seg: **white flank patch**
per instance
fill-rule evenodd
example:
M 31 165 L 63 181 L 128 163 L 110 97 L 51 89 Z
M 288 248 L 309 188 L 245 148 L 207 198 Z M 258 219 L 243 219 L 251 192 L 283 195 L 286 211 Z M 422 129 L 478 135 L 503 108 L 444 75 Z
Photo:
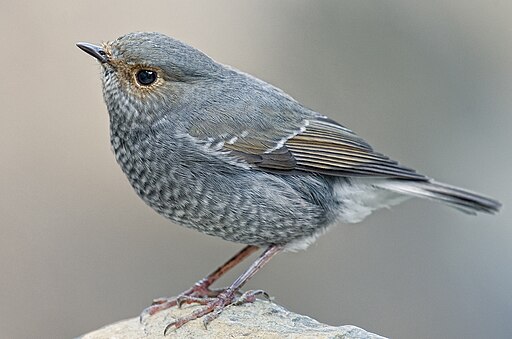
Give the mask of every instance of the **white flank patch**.
M 361 221 L 377 209 L 386 208 L 396 205 L 409 199 L 410 197 L 378 186 L 382 184 L 381 182 L 364 179 L 352 179 L 350 184 L 341 181 L 335 185 L 334 190 L 336 199 L 341 202 L 336 221 L 324 228 L 320 229 L 312 235 L 298 240 L 293 241 L 286 245 L 285 250 L 293 252 L 306 249 L 321 236 L 331 229 L 337 222 L 344 223 L 356 223 Z
M 323 235 L 332 228 L 333 224 L 332 224 L 328 226 L 328 227 L 320 229 L 311 236 L 297 240 L 295 240 L 285 245 L 285 251 L 291 252 L 295 252 L 306 249 L 312 244 L 321 236 Z
M 350 184 L 342 182 L 334 186 L 335 198 L 341 202 L 341 209 L 338 215 L 338 220 L 344 223 L 356 223 L 361 221 L 375 210 L 391 207 L 411 198 L 402 194 L 378 187 L 379 182 L 368 179 L 352 179 Z

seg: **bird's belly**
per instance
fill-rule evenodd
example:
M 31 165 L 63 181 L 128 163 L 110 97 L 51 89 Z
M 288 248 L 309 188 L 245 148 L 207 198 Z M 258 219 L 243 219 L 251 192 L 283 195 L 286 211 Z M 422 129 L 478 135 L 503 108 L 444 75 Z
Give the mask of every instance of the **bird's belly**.
M 199 170 L 190 166 L 181 166 L 174 164 L 173 168 L 160 169 L 134 165 L 132 170 L 125 171 L 132 186 L 140 197 L 158 213 L 179 224 L 207 234 L 220 237 L 226 240 L 240 243 L 264 246 L 272 244 L 285 244 L 294 240 L 309 237 L 325 226 L 325 211 L 319 206 L 306 201 L 285 182 L 274 176 L 262 173 L 250 174 L 238 172 L 216 173 L 212 168 Z

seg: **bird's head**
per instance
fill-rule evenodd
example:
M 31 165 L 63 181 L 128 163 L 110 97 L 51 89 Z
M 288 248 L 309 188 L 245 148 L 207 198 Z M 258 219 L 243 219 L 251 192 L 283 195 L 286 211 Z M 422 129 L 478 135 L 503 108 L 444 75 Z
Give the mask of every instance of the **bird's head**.
M 104 43 L 100 46 L 84 43 L 76 44 L 79 48 L 96 58 L 102 66 L 102 77 L 104 97 L 111 117 L 111 122 L 121 127 L 133 129 L 142 124 L 146 124 L 178 110 L 186 109 L 183 105 L 194 101 L 189 99 L 195 95 L 198 89 L 206 88 L 210 81 L 220 76 L 223 68 L 203 53 L 175 39 L 159 33 L 138 32 L 125 35 L 111 42 Z

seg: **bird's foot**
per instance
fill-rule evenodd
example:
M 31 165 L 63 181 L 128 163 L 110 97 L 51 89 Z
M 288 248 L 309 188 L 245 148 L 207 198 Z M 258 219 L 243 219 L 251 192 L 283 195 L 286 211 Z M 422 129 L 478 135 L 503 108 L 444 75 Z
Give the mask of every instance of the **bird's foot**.
M 189 322 L 203 317 L 203 325 L 206 329 L 210 322 L 217 318 L 228 305 L 241 305 L 247 303 L 253 303 L 259 295 L 263 296 L 270 301 L 270 297 L 264 290 L 250 290 L 240 295 L 239 291 L 232 290 L 228 288 L 220 293 L 215 297 L 202 298 L 198 301 L 197 298 L 184 297 L 185 303 L 198 303 L 204 306 L 187 316 L 175 320 L 167 325 L 164 331 L 165 336 L 173 327 L 177 329 Z
M 219 295 L 225 289 L 208 289 L 208 282 L 201 280 L 193 286 L 176 297 L 160 298 L 153 300 L 152 305 L 143 310 L 139 318 L 141 323 L 148 317 L 167 309 L 176 306 L 180 307 L 184 304 L 198 303 L 203 305 L 213 298 Z

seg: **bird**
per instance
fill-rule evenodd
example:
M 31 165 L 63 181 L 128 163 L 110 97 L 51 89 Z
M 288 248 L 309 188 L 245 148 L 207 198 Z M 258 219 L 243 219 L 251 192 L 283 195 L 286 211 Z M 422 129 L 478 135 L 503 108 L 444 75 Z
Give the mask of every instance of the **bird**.
M 281 252 L 305 249 L 335 224 L 359 222 L 376 210 L 393 206 L 413 197 L 437 201 L 469 214 L 498 212 L 501 205 L 498 201 L 464 189 L 438 182 L 378 152 L 356 133 L 331 118 L 306 107 L 280 89 L 242 71 L 215 61 L 204 53 L 176 39 L 157 32 L 133 32 L 99 45 L 81 42 L 76 45 L 94 58 L 100 63 L 103 95 L 109 115 L 111 145 L 117 162 L 140 198 L 159 214 L 182 226 L 246 246 L 223 265 L 176 297 L 156 299 L 140 316 L 149 317 L 165 309 L 190 303 L 203 305 L 191 313 L 168 324 L 163 333 L 202 317 L 205 326 L 220 315 L 227 306 L 253 302 L 258 296 L 269 297 L 263 290 L 241 291 L 242 286 L 273 257 Z M 210 286 L 224 274 L 260 248 L 265 249 L 252 265 L 227 288 L 213 290 Z

